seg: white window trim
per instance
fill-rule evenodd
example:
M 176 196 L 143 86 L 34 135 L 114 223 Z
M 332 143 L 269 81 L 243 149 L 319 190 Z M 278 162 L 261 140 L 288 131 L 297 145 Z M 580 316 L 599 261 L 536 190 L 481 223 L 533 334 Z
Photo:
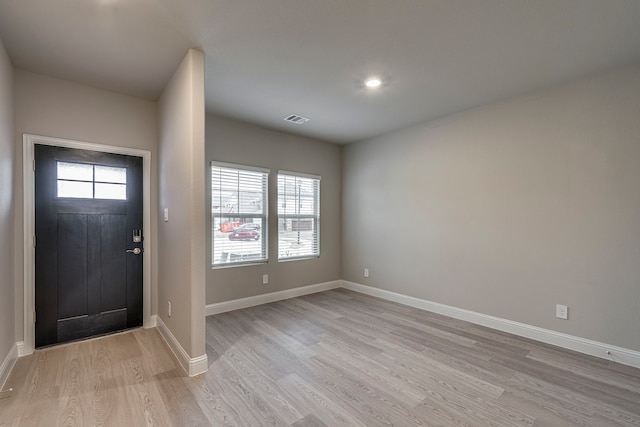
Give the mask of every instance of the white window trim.
M 263 173 L 267 174 L 266 191 L 266 196 L 264 201 L 265 210 L 262 239 L 265 241 L 265 255 L 264 259 L 256 260 L 252 260 L 244 262 L 224 263 L 215 264 L 213 261 L 214 247 L 213 243 L 214 239 L 213 230 L 213 215 L 211 226 L 211 255 L 210 263 L 212 270 L 229 268 L 244 267 L 254 265 L 263 265 L 268 263 L 269 259 L 269 242 L 268 235 L 269 228 L 268 224 L 269 220 L 269 178 L 271 171 L 270 169 L 256 166 L 217 161 L 211 161 L 209 170 L 210 182 L 212 178 L 212 167 L 228 168 Z M 257 216 L 249 214 L 245 217 L 262 218 L 262 215 Z M 212 199 L 208 209 L 211 209 L 213 201 Z M 210 193 L 214 190 L 211 187 Z
M 287 262 L 305 260 L 320 258 L 321 249 L 320 251 L 321 225 L 320 226 L 321 211 L 321 198 L 319 194 L 318 197 L 317 236 L 318 253 L 313 255 L 303 255 L 294 257 L 280 258 L 280 248 L 279 225 L 280 214 L 277 214 L 278 220 L 278 262 Z M 295 172 L 286 170 L 278 170 L 277 175 L 285 175 L 318 180 L 318 190 L 320 193 L 320 189 L 322 177 L 317 175 L 299 172 Z M 315 218 L 317 216 L 309 215 L 299 215 L 299 217 Z M 279 192 L 276 196 L 276 201 L 279 201 Z
M 278 175 L 282 174 L 283 175 L 297 176 L 300 177 L 314 179 L 321 181 L 322 177 L 317 175 L 310 174 L 298 172 L 294 172 L 285 170 L 278 170 Z
M 260 167 L 249 165 L 238 164 L 225 162 L 211 161 L 209 166 L 214 166 L 218 167 L 238 169 L 263 173 L 270 174 L 271 170 L 267 168 Z

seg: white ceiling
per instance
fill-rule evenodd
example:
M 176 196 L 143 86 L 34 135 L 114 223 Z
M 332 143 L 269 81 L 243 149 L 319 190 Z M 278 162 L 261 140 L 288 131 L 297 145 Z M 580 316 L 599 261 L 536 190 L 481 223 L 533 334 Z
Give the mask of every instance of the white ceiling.
M 157 98 L 189 47 L 203 49 L 206 57 L 206 103 L 208 112 L 256 123 L 260 125 L 340 143 L 356 141 L 419 122 L 631 63 L 640 62 L 640 0 L 0 0 L 0 37 L 16 67 L 153 100 Z M 361 82 L 370 74 L 381 75 L 386 84 L 375 92 L 364 89 Z M 311 118 L 307 124 L 295 125 L 282 120 L 292 113 Z

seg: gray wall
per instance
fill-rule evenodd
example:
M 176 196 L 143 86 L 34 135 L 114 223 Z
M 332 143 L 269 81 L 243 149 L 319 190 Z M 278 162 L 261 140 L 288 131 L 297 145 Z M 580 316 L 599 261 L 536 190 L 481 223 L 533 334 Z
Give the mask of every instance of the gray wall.
M 163 92 L 158 104 L 159 138 L 159 198 L 158 211 L 169 208 L 169 221 L 159 223 L 158 238 L 159 249 L 158 280 L 158 314 L 189 356 L 194 358 L 205 354 L 205 320 L 204 311 L 205 289 L 205 240 L 203 230 L 205 226 L 205 204 L 203 195 L 205 186 L 204 147 L 204 54 L 190 49 Z M 168 316 L 167 304 L 170 300 L 172 307 L 172 317 Z
M 11 349 L 16 342 L 15 336 L 14 299 L 14 264 L 13 247 L 14 243 L 13 224 L 14 203 L 13 192 L 14 154 L 14 145 L 13 141 L 14 131 L 14 74 L 13 67 L 3 45 L 0 40 L 0 366 L 4 362 Z
M 267 264 L 207 270 L 207 300 L 208 304 L 341 279 L 340 217 L 341 213 L 340 195 L 341 191 L 341 147 L 311 139 L 270 130 L 208 114 L 206 121 L 206 155 L 207 165 L 212 160 L 270 168 L 269 188 L 269 260 Z M 279 263 L 277 259 L 277 204 L 276 179 L 278 170 L 302 172 L 321 176 L 321 253 L 320 258 Z M 211 266 L 211 215 L 208 213 L 206 230 L 207 242 L 207 264 Z M 210 170 L 207 168 L 206 211 L 211 213 L 211 185 Z M 262 276 L 269 273 L 269 284 L 262 285 Z
M 16 69 L 15 76 L 16 161 L 15 186 L 16 214 L 15 223 L 16 303 L 16 334 L 19 342 L 23 338 L 23 224 L 22 149 L 24 133 L 147 150 L 152 151 L 151 205 L 156 206 L 158 185 L 157 170 L 157 132 L 156 103 Z M 152 313 L 156 312 L 155 287 L 157 272 L 156 267 L 157 249 L 154 238 L 151 246 L 145 249 L 152 251 Z M 156 234 L 157 226 L 157 212 L 153 209 L 151 216 L 152 236 Z
M 347 280 L 640 351 L 640 209 L 640 64 L 542 92 L 483 107 L 346 147 L 343 160 L 343 277 Z M 569 305 L 569 320 L 554 319 L 556 302 Z M 363 278 L 363 268 L 370 267 L 370 278 Z

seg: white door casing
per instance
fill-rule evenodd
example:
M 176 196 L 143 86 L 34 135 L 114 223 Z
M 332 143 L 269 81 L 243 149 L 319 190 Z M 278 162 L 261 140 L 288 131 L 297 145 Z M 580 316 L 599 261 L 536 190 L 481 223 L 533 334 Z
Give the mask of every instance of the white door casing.
M 31 354 L 35 348 L 35 326 L 34 322 L 35 302 L 35 250 L 34 241 L 35 229 L 34 149 L 35 144 L 49 145 L 68 148 L 89 150 L 142 157 L 143 161 L 143 224 L 145 239 L 145 246 L 150 249 L 152 240 L 155 236 L 151 233 L 151 151 L 85 142 L 28 134 L 23 134 L 23 175 L 24 233 L 23 237 L 24 257 L 24 331 L 23 344 L 20 349 L 19 356 Z M 143 327 L 153 327 L 151 312 L 151 250 L 143 251 Z

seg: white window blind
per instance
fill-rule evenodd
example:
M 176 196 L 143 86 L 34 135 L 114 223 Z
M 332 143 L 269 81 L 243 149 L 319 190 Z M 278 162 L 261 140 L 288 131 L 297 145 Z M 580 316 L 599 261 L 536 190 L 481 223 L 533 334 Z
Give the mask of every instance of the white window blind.
M 278 260 L 289 260 L 300 258 L 319 257 L 320 250 L 320 177 L 289 172 L 279 171 L 278 176 Z
M 264 262 L 268 261 L 267 246 L 267 220 L 268 206 L 267 187 L 269 171 L 264 169 L 215 162 L 211 162 L 212 182 L 212 266 L 219 267 Z

